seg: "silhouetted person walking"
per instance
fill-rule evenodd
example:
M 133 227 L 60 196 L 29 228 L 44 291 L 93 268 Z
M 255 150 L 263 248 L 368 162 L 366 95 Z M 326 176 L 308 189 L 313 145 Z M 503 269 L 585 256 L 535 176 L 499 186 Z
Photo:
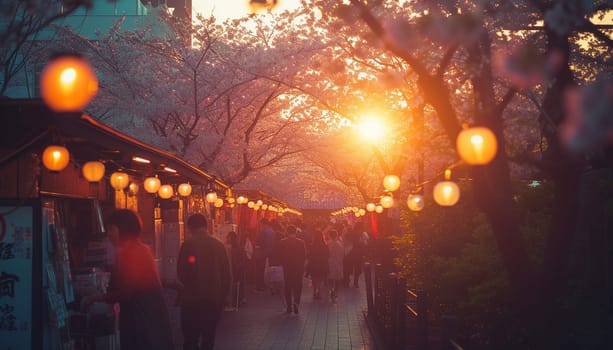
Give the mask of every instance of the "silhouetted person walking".
M 332 229 L 328 231 L 329 240 L 328 243 L 329 254 L 328 263 L 329 263 L 328 270 L 328 277 L 331 283 L 330 296 L 332 302 L 336 302 L 338 298 L 338 291 L 343 279 L 343 271 L 344 247 L 339 238 L 339 234 L 337 230 Z
M 214 346 L 216 329 L 224 306 L 224 301 L 231 285 L 231 276 L 228 257 L 224 245 L 218 240 L 207 233 L 207 223 L 205 217 L 200 214 L 194 214 L 187 219 L 187 230 L 192 236 L 185 240 L 180 250 L 178 264 L 178 277 L 183 286 L 180 299 L 181 311 L 181 323 L 184 339 L 184 350 L 201 349 L 211 350 Z
M 304 271 L 306 256 L 306 250 L 304 241 L 296 237 L 296 227 L 290 224 L 286 229 L 287 237 L 283 239 L 279 242 L 279 256 L 280 262 L 283 268 L 284 276 L 284 289 L 287 308 L 287 314 L 293 312 L 297 314 L 299 311 L 299 307 L 302 289 L 302 282 Z
M 324 281 L 326 280 L 328 272 L 328 267 L 329 250 L 323 234 L 320 230 L 315 230 L 312 234 L 312 241 L 308 256 L 307 271 L 311 278 L 313 289 L 313 299 L 321 299 L 321 287 Z

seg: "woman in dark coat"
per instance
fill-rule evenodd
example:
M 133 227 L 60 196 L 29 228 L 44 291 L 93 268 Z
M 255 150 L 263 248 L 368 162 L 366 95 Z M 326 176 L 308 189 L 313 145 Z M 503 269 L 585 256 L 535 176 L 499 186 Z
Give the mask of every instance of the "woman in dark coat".
M 311 276 L 313 288 L 313 299 L 321 299 L 321 286 L 327 277 L 328 269 L 328 264 L 329 250 L 323 234 L 320 230 L 315 230 L 312 235 L 312 241 L 309 253 L 307 265 L 307 273 Z

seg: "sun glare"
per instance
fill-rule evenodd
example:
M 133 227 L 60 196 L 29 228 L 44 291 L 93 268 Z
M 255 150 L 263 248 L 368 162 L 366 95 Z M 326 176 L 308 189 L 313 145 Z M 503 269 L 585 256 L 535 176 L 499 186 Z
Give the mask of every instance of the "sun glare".
M 206 17 L 213 15 L 220 21 L 228 19 L 242 18 L 252 13 L 270 9 L 276 11 L 290 10 L 298 8 L 300 4 L 300 0 L 193 0 L 193 13 L 200 13 Z
M 381 139 L 385 132 L 385 128 L 383 123 L 381 119 L 373 116 L 369 116 L 361 119 L 357 126 L 361 137 L 370 141 L 375 141 Z

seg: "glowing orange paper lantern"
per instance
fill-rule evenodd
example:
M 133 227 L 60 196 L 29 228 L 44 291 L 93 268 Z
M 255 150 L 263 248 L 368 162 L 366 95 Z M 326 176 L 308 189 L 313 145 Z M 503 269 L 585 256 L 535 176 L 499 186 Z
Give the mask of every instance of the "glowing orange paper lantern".
M 138 183 L 132 182 L 128 185 L 128 190 L 131 195 L 136 195 L 138 193 L 139 189 Z
M 383 180 L 383 185 L 385 189 L 389 191 L 393 191 L 397 190 L 400 186 L 400 178 L 396 175 L 386 175 Z
M 149 177 L 144 180 L 143 185 L 146 191 L 149 193 L 154 194 L 152 193 L 157 193 L 161 185 L 161 183 L 159 179 L 156 175 L 155 177 Z
M 407 205 L 411 211 L 421 211 L 424 207 L 424 200 L 422 195 L 418 194 L 412 194 L 408 196 L 407 203 Z
M 41 95 L 46 104 L 53 110 L 60 112 L 80 111 L 88 104 L 98 91 L 98 81 L 93 70 L 85 59 L 71 55 L 63 55 L 49 62 L 42 72 L 40 81 Z
M 113 188 L 117 190 L 122 190 L 126 188 L 129 184 L 129 175 L 123 172 L 114 172 L 113 174 L 112 172 L 110 179 L 110 183 Z
M 178 186 L 178 193 L 182 196 L 186 197 L 190 195 L 192 191 L 192 188 L 190 184 L 188 183 L 183 183 Z
M 206 194 L 206 201 L 209 203 L 213 204 L 215 203 L 217 199 L 217 195 L 216 192 L 212 191 Z
M 394 200 L 392 195 L 390 194 L 392 193 L 387 193 L 383 195 L 380 200 L 380 203 L 382 207 L 387 209 L 392 207 L 394 203 Z
M 174 193 L 173 189 L 171 185 L 166 184 L 159 187 L 158 192 L 159 197 L 163 199 L 168 199 L 172 197 Z
M 373 203 L 368 203 L 366 206 L 366 210 L 369 212 L 371 212 L 375 211 L 375 204 Z
M 456 143 L 458 153 L 465 162 L 471 165 L 483 165 L 488 163 L 495 157 L 497 150 L 497 140 L 493 132 L 489 129 L 485 127 L 473 127 L 462 130 L 458 135 Z
M 42 154 L 42 161 L 44 166 L 48 169 L 52 171 L 58 172 L 66 168 L 68 164 L 70 159 L 70 155 L 68 151 L 65 147 L 56 145 L 51 145 L 46 147 Z
M 434 187 L 433 192 L 434 199 L 439 205 L 444 206 L 451 206 L 455 205 L 458 201 L 460 197 L 460 192 L 459 188 L 455 182 L 450 181 L 451 172 L 448 168 L 445 172 L 445 181 L 440 182 Z
M 96 161 L 90 161 L 83 164 L 82 169 L 82 173 L 85 179 L 89 182 L 97 182 L 101 180 L 104 176 L 105 172 L 105 166 L 102 162 Z

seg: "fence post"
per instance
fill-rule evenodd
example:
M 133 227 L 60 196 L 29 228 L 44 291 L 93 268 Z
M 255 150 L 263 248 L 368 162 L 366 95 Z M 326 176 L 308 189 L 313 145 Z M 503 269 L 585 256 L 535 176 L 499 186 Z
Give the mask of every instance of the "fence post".
M 367 302 L 367 308 L 368 312 L 367 314 L 370 318 L 374 317 L 373 289 L 372 276 L 372 266 L 370 262 L 365 262 L 363 266 L 365 281 L 366 294 Z
M 455 350 L 462 349 L 462 346 L 457 342 L 461 340 L 458 337 L 458 321 L 457 317 L 450 315 L 443 315 L 441 318 L 441 325 L 442 339 L 443 349 L 453 349 Z
M 404 278 L 399 278 L 397 285 L 397 310 L 398 324 L 397 328 L 398 332 L 397 343 L 399 349 L 406 349 L 407 343 L 406 339 L 407 333 L 407 329 L 406 322 L 408 317 L 407 312 L 406 304 L 407 300 L 406 279 Z
M 384 318 L 383 317 L 383 309 L 384 303 L 383 301 L 384 297 L 383 292 L 382 269 L 382 265 L 378 262 L 375 266 L 375 277 L 374 281 L 375 285 L 374 289 L 375 293 L 374 304 L 375 308 L 376 324 L 382 326 Z
M 396 282 L 396 273 L 388 273 L 385 277 L 385 282 L 384 323 L 384 336 L 385 342 L 388 347 L 393 349 L 395 346 L 395 335 L 396 331 L 395 312 L 396 304 L 395 306 Z
M 418 311 L 417 320 L 417 335 L 418 333 L 417 342 L 417 350 L 428 350 L 428 317 L 427 312 L 428 302 L 426 292 L 423 290 L 417 290 L 417 313 Z

